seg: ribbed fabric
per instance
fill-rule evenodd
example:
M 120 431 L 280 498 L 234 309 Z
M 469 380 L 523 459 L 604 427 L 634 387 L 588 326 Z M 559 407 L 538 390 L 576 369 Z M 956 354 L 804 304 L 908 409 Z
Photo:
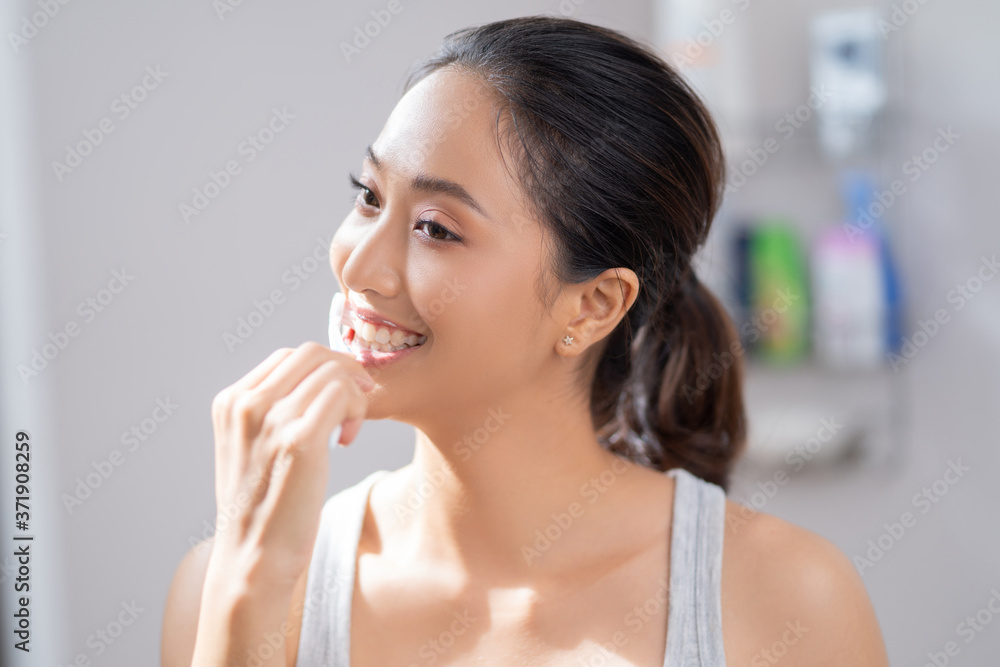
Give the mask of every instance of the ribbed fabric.
M 350 622 L 357 550 L 370 489 L 381 476 L 388 474 L 389 470 L 376 470 L 354 485 L 340 491 L 326 501 L 321 512 L 320 524 L 307 576 L 307 584 L 300 635 L 295 667 L 348 667 L 350 652 Z
M 676 478 L 670 562 L 669 610 L 664 667 L 725 667 L 721 621 L 721 571 L 725 516 L 725 494 L 721 487 L 706 481 L 681 468 L 674 468 L 666 473 Z
M 667 639 L 663 667 L 725 667 L 721 624 L 721 569 L 725 514 L 725 495 L 722 489 L 679 467 L 666 472 L 676 481 L 671 540 Z M 391 471 L 378 470 L 328 499 L 323 507 L 319 531 L 308 573 L 301 631 L 295 667 L 349 667 L 351 603 L 353 594 L 357 551 L 362 524 L 370 490 L 376 481 Z

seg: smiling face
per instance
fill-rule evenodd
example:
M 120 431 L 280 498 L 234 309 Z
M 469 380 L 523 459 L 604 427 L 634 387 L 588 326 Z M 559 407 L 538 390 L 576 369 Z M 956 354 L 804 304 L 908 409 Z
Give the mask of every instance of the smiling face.
M 539 299 L 538 280 L 554 287 L 543 242 L 543 231 L 529 210 L 520 187 L 500 153 L 497 140 L 496 106 L 481 80 L 449 66 L 424 78 L 401 98 L 364 160 L 356 204 L 336 233 L 331 246 L 331 266 L 343 292 L 351 301 L 371 308 L 383 318 L 428 337 L 424 344 L 397 360 L 368 370 L 379 386 L 369 393 L 369 419 L 391 418 L 411 423 L 499 405 L 505 395 L 526 391 L 564 362 L 549 343 L 564 336 L 569 313 L 562 316 Z

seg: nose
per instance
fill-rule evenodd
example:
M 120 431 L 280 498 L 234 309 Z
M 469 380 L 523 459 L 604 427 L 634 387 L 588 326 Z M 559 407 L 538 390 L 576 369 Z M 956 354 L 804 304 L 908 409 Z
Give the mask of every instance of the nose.
M 334 264 L 335 276 L 339 265 L 341 288 L 359 293 L 373 291 L 389 299 L 399 293 L 402 281 L 400 271 L 405 261 L 405 239 L 399 231 L 403 226 L 394 225 L 387 212 L 382 213 L 377 221 L 370 223 L 356 223 L 354 214 L 343 224 L 334 237 L 331 248 L 331 260 Z

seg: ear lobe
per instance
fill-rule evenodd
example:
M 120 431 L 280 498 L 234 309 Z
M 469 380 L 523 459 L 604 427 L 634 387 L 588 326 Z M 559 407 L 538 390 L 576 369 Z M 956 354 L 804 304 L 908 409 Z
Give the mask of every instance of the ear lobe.
M 556 343 L 556 347 L 564 353 L 575 354 L 592 344 L 596 337 L 602 337 L 614 330 L 636 298 L 638 281 L 634 273 L 630 269 L 619 268 L 607 270 L 588 283 L 576 286 L 581 290 L 578 297 L 578 312 L 567 324 L 566 329 Z M 571 343 L 567 346 L 562 339 L 567 336 L 572 337 Z

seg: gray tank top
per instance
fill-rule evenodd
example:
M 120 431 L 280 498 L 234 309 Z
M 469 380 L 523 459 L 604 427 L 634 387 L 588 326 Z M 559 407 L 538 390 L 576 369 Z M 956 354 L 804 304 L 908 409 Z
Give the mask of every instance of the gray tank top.
M 663 667 L 725 667 L 721 626 L 721 569 L 725 514 L 725 495 L 722 489 L 679 467 L 664 473 L 675 477 L 674 511 L 671 540 L 667 638 Z M 328 499 L 322 509 L 319 531 L 308 571 L 301 630 L 295 667 L 349 667 L 351 608 L 358 543 L 370 490 L 376 481 L 391 471 L 379 470 Z

